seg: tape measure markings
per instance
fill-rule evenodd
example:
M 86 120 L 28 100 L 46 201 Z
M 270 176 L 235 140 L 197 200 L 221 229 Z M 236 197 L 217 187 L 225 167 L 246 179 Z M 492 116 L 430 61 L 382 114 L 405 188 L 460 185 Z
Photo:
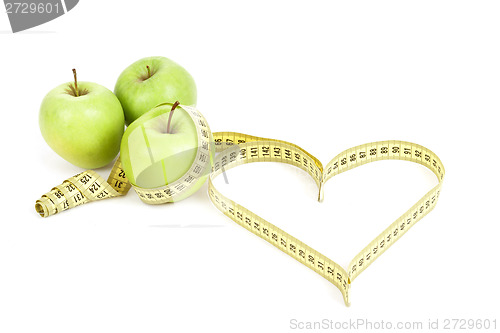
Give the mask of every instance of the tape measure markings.
M 198 135 L 198 146 L 195 162 L 187 172 L 177 180 L 165 186 L 152 189 L 146 189 L 135 186 L 129 182 L 118 158 L 113 167 L 107 181 L 91 170 L 85 171 L 66 180 L 36 201 L 35 209 L 43 218 L 91 201 L 126 195 L 132 186 L 143 202 L 150 204 L 158 204 L 175 201 L 185 191 L 196 182 L 199 177 L 207 174 L 211 170 L 208 181 L 209 196 L 214 205 L 227 216 L 240 225 L 265 240 L 330 281 L 341 291 L 346 305 L 350 304 L 350 287 L 353 280 L 417 222 L 436 206 L 444 176 L 444 168 L 438 156 L 423 146 L 403 141 L 383 141 L 370 143 L 350 148 L 337 155 L 324 167 L 318 159 L 297 145 L 285 141 L 265 138 L 232 132 L 220 132 L 212 133 L 204 117 L 194 107 L 180 106 L 185 110 L 194 122 Z M 335 262 L 261 217 L 223 195 L 214 186 L 213 179 L 225 171 L 242 164 L 257 162 L 279 162 L 293 165 L 305 171 L 311 176 L 318 186 L 318 200 L 322 200 L 325 183 L 334 176 L 354 168 L 371 162 L 390 159 L 411 161 L 429 168 L 438 178 L 439 183 L 415 204 L 368 244 L 350 263 L 347 270 Z M 212 151 L 219 153 L 212 162 Z
M 188 171 L 181 177 L 177 180 L 165 186 L 149 189 L 134 186 L 134 189 L 137 193 L 142 201 L 149 204 L 161 204 L 169 202 L 174 202 L 182 193 L 190 188 L 202 176 L 207 174 L 210 166 L 211 160 L 210 146 L 211 142 L 210 134 L 211 132 L 206 119 L 195 108 L 181 105 L 181 108 L 185 110 L 194 122 L 198 135 L 198 147 L 194 162 Z
M 357 146 L 346 150 L 339 154 L 326 165 L 326 174 L 322 173 L 321 164 L 298 146 L 289 144 L 283 141 L 251 137 L 242 134 L 223 132 L 214 134 L 215 143 L 230 142 L 231 146 L 235 141 L 240 143 L 237 148 L 226 149 L 222 146 L 218 150 L 222 152 L 216 157 L 209 180 L 209 194 L 216 207 L 233 220 L 272 244 L 326 278 L 340 289 L 344 297 L 344 301 L 349 305 L 349 289 L 351 282 L 379 256 L 407 231 L 414 224 L 434 208 L 438 198 L 442 180 L 444 176 L 444 169 L 441 162 L 437 156 L 429 150 L 421 146 L 402 141 L 383 141 Z M 372 162 L 387 159 L 407 160 L 418 163 L 430 168 L 438 178 L 439 183 L 411 208 L 378 236 L 350 262 L 348 273 L 337 264 L 259 216 L 254 214 L 249 214 L 247 209 L 230 200 L 215 189 L 212 180 L 222 172 L 222 166 L 227 170 L 239 164 L 266 161 L 285 162 L 296 166 L 308 172 L 318 184 L 321 193 L 324 183 L 336 175 L 361 165 Z M 278 152 L 285 151 L 286 155 L 278 154 L 274 155 L 267 152 L 274 151 Z M 239 151 L 238 157 L 233 156 L 236 151 Z
M 224 133 L 213 133 L 217 148 L 217 142 L 232 142 L 240 142 L 238 146 L 227 149 L 220 148 L 221 153 L 215 158 L 212 172 L 209 177 L 209 194 L 216 207 L 233 220 L 255 234 L 262 238 L 327 279 L 341 290 L 346 304 L 350 304 L 349 297 L 350 282 L 347 272 L 341 266 L 284 231 L 221 194 L 214 186 L 212 180 L 222 172 L 222 166 L 228 170 L 240 164 L 264 161 L 271 161 L 282 162 L 294 165 L 308 172 L 320 188 L 322 177 L 322 167 L 320 162 L 298 146 L 279 140 L 266 139 L 255 137 L 250 137 L 243 134 L 222 132 Z M 239 152 L 238 156 L 234 156 L 235 152 Z M 223 160 L 229 161 L 224 164 Z

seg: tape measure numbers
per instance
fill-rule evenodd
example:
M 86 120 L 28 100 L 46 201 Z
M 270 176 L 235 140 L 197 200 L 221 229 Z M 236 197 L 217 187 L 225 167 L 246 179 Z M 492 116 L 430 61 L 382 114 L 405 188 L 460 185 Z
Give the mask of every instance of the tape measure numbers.
M 91 170 L 86 171 L 68 179 L 41 197 L 35 204 L 36 210 L 43 218 L 88 202 L 125 195 L 132 186 L 143 202 L 150 204 L 158 204 L 176 201 L 200 177 L 207 174 L 211 167 L 208 183 L 209 197 L 216 207 L 235 222 L 273 245 L 322 276 L 332 283 L 341 291 L 346 305 L 350 305 L 349 292 L 352 281 L 416 223 L 434 208 L 437 202 L 444 177 L 445 170 L 438 156 L 425 147 L 405 141 L 383 141 L 370 143 L 347 149 L 336 156 L 324 167 L 318 159 L 297 145 L 284 141 L 264 138 L 232 132 L 212 132 L 214 143 L 210 142 L 211 133 L 205 118 L 193 107 L 179 106 L 188 112 L 196 126 L 199 144 L 194 164 L 181 178 L 168 185 L 153 189 L 146 189 L 130 184 L 122 168 L 120 159 L 117 160 L 107 181 Z M 421 164 L 431 170 L 440 182 L 357 254 L 346 269 L 271 223 L 221 194 L 214 186 L 213 179 L 223 172 L 241 164 L 256 162 L 279 162 L 293 165 L 307 171 L 318 186 L 318 201 L 323 199 L 323 185 L 333 176 L 370 162 L 389 159 L 410 161 Z M 213 149 L 219 154 L 211 161 L 211 153 Z
M 198 147 L 193 165 L 181 178 L 165 186 L 150 189 L 133 186 L 126 177 L 119 157 L 114 165 L 107 182 L 92 170 L 88 170 L 66 180 L 60 185 L 55 187 L 49 192 L 45 194 L 37 201 L 35 206 L 36 210 L 43 218 L 79 205 L 92 201 L 100 200 L 127 194 L 132 185 L 142 201 L 148 204 L 160 204 L 177 201 L 198 179 L 209 172 L 211 163 L 210 156 L 211 146 L 211 132 L 207 122 L 203 115 L 194 108 L 187 106 L 179 106 L 187 112 L 196 126 L 198 137 Z
M 444 168 L 437 155 L 420 145 L 402 141 L 384 141 L 371 143 L 350 148 L 339 154 L 329 162 L 323 171 L 321 162 L 302 148 L 285 141 L 261 138 L 232 132 L 217 132 L 214 136 L 216 151 L 221 152 L 215 159 L 209 179 L 209 196 L 217 208 L 237 223 L 262 238 L 327 279 L 341 290 L 346 305 L 350 305 L 349 294 L 350 285 L 354 279 L 419 220 L 434 208 L 438 198 L 444 176 Z M 388 159 L 412 161 L 426 166 L 437 176 L 439 183 L 420 200 L 379 235 L 352 260 L 347 271 L 338 264 L 259 216 L 221 194 L 214 186 L 213 179 L 226 170 L 241 164 L 266 161 L 288 163 L 296 166 L 308 172 L 318 185 L 319 192 L 318 199 L 323 200 L 323 184 L 334 176 L 366 163 Z

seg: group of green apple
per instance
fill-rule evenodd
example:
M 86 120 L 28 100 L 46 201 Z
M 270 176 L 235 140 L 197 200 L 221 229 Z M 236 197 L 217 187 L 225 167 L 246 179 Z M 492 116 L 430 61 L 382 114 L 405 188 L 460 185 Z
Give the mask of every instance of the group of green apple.
M 149 57 L 137 61 L 125 69 L 118 78 L 113 92 L 98 84 L 90 82 L 79 82 L 74 69 L 74 81 L 62 84 L 49 92 L 42 102 L 39 117 L 39 123 L 42 135 L 50 147 L 65 160 L 81 168 L 92 169 L 108 165 L 121 152 L 122 165 L 129 180 L 132 184 L 145 188 L 154 188 L 169 184 L 182 176 L 192 165 L 196 156 L 198 141 L 196 125 L 181 105 L 196 105 L 197 95 L 195 82 L 192 77 L 183 67 L 171 60 L 164 57 Z M 200 179 L 191 189 L 191 193 L 197 190 L 203 183 L 205 179 Z

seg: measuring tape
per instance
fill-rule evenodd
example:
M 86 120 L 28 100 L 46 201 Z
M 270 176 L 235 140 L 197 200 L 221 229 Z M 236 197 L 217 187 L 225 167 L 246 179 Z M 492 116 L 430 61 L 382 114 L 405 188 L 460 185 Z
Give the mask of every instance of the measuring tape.
M 198 147 L 194 162 L 187 172 L 177 180 L 165 186 L 151 189 L 142 188 L 129 182 L 122 167 L 120 158 L 115 162 L 107 181 L 91 170 L 80 173 L 66 180 L 60 185 L 55 187 L 49 192 L 43 195 L 35 204 L 35 209 L 43 218 L 88 202 L 125 195 L 132 186 L 142 201 L 148 204 L 160 204 L 178 201 L 187 190 L 195 184 L 197 180 L 210 172 L 211 160 L 211 133 L 208 123 L 201 113 L 193 107 L 185 106 L 178 106 L 186 111 L 194 123 L 197 131 L 198 141 Z
M 43 218 L 90 201 L 125 195 L 132 186 L 143 202 L 150 204 L 173 202 L 199 178 L 209 172 L 208 189 L 210 199 L 216 207 L 235 222 L 273 245 L 322 276 L 332 283 L 341 291 L 346 305 L 350 305 L 349 292 L 352 281 L 415 224 L 435 207 L 443 181 L 445 170 L 438 156 L 428 149 L 417 144 L 403 141 L 383 141 L 370 143 L 347 149 L 336 156 L 324 167 L 318 159 L 297 145 L 284 141 L 264 138 L 232 132 L 213 132 L 213 145 L 210 141 L 210 130 L 204 117 L 193 107 L 179 106 L 188 112 L 195 124 L 198 132 L 199 147 L 194 164 L 183 176 L 174 182 L 165 186 L 153 189 L 146 189 L 130 184 L 122 168 L 120 158 L 114 165 L 107 181 L 90 169 L 66 180 L 36 201 L 35 209 Z M 278 162 L 290 164 L 305 170 L 311 176 L 318 186 L 318 200 L 323 201 L 323 185 L 332 177 L 361 165 L 380 160 L 403 160 L 418 163 L 430 169 L 437 176 L 438 184 L 380 234 L 361 251 L 354 258 L 346 269 L 271 223 L 221 194 L 214 186 L 213 180 L 223 172 L 239 165 L 254 162 Z M 211 161 L 211 149 L 219 154 Z

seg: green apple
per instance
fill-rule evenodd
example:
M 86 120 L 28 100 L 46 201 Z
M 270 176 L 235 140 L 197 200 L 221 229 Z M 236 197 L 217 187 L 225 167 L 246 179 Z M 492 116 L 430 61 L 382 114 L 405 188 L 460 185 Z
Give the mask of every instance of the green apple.
M 121 103 L 124 111 L 126 124 L 130 124 L 142 115 L 156 106 L 162 103 L 179 101 L 182 105 L 196 105 L 197 97 L 197 92 L 195 83 L 191 75 L 182 67 L 170 59 L 163 57 L 147 57 L 137 61 L 125 69 L 120 75 L 116 83 L 114 91 Z
M 120 102 L 112 92 L 103 86 L 90 82 L 77 82 L 75 69 L 74 74 L 74 83 L 65 83 L 51 90 L 42 101 L 39 114 L 39 124 L 42 135 L 46 142 L 56 153 L 69 162 L 81 168 L 90 169 L 102 167 L 110 163 L 116 156 L 119 151 L 121 139 L 124 132 L 124 115 Z
M 127 127 L 122 140 L 120 154 L 123 168 L 128 179 L 133 185 L 148 189 L 161 187 L 173 183 L 184 175 L 191 167 L 195 161 L 198 148 L 198 133 L 194 122 L 187 112 L 177 103 L 165 103 L 154 108 L 140 117 Z M 178 197 L 176 201 L 182 200 L 197 191 L 203 185 L 209 172 L 204 172 L 201 177 L 197 179 L 195 183 Z M 212 151 L 210 158 L 212 161 L 213 155 Z M 213 141 L 211 136 L 209 140 Z

